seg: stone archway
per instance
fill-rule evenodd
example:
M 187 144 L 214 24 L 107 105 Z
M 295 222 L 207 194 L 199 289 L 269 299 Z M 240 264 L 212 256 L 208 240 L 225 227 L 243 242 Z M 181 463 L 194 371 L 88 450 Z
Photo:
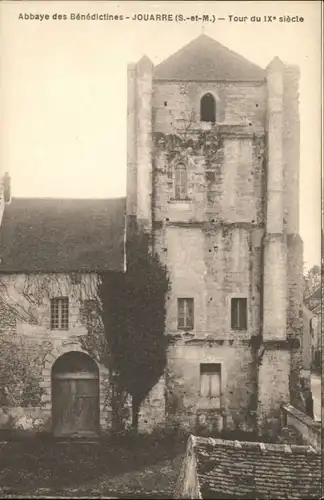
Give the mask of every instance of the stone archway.
M 54 436 L 59 437 L 89 437 L 98 435 L 99 431 L 99 403 L 100 399 L 99 392 L 99 370 L 97 364 L 88 354 L 78 351 L 71 351 L 61 355 L 52 366 L 51 375 L 52 422 L 52 428 Z
M 89 356 L 89 353 L 84 350 L 78 342 L 69 343 L 65 345 L 61 344 L 57 345 L 47 354 L 44 360 L 42 370 L 42 379 L 39 385 L 43 388 L 42 403 L 42 408 L 45 415 L 46 413 L 46 418 L 52 419 L 52 368 L 57 359 L 66 353 L 73 352 L 78 352 L 83 353 Z M 107 368 L 92 358 L 98 368 L 100 376 L 100 425 L 101 429 L 105 429 L 108 424 L 110 415 L 109 404 L 109 398 L 106 397 L 109 392 L 109 373 Z

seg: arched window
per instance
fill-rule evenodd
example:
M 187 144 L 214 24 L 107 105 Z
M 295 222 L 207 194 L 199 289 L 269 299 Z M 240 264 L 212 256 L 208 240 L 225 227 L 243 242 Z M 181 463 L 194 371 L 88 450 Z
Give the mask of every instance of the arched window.
M 206 122 L 210 122 L 215 123 L 216 121 L 216 104 L 215 99 L 211 93 L 207 93 L 201 98 L 200 107 L 200 121 Z
M 187 170 L 184 164 L 178 164 L 175 169 L 175 198 L 179 200 L 182 200 L 187 198 Z

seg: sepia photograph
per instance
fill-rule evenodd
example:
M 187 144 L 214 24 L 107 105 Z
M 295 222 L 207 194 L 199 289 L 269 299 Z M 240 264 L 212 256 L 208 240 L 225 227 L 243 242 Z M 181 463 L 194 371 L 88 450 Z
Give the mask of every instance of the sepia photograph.
M 323 200 L 322 149 L 322 38 L 323 6 L 321 1 L 34 1 L 3 0 L 0 4 L 0 498 L 211 499 L 319 499 L 323 496 L 322 465 L 323 392 L 322 287 Z

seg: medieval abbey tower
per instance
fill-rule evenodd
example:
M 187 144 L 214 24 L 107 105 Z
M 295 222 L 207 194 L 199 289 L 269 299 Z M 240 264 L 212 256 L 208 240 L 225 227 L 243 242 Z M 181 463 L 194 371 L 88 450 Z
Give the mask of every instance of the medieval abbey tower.
M 276 58 L 263 70 L 204 34 L 155 67 L 147 57 L 128 67 L 128 164 L 127 215 L 141 223 L 151 232 L 153 248 L 168 267 L 172 285 L 167 304 L 166 333 L 173 335 L 165 378 L 153 391 L 148 405 L 143 407 L 145 422 L 164 420 L 190 427 L 202 425 L 229 429 L 238 428 L 265 432 L 280 425 L 280 405 L 296 399 L 300 372 L 299 357 L 300 309 L 302 298 L 302 243 L 299 233 L 299 159 L 298 70 Z

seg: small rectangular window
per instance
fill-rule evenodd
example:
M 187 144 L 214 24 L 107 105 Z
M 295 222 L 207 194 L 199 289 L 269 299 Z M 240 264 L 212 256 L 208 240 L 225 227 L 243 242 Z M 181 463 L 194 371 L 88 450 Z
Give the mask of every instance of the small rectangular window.
M 200 392 L 201 396 L 205 397 L 214 398 L 220 398 L 221 392 L 221 365 L 214 363 L 204 363 L 200 365 Z
M 69 301 L 68 297 L 57 298 L 51 299 L 51 330 L 69 330 Z
M 247 330 L 247 298 L 232 298 L 231 303 L 231 330 Z
M 182 298 L 178 300 L 178 329 L 184 329 L 188 330 L 193 329 L 194 325 L 194 298 Z

